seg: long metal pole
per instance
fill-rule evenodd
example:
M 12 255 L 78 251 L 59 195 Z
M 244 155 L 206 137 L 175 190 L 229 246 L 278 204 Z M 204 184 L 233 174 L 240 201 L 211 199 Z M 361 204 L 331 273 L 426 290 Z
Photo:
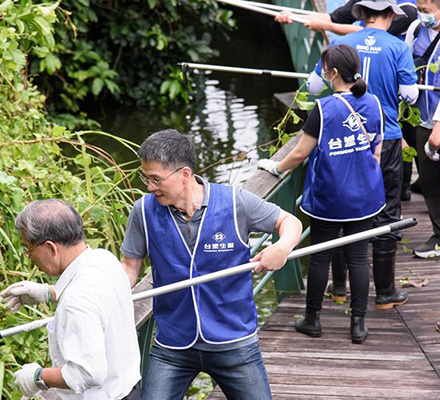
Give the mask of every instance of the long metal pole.
M 271 10 L 281 11 L 286 10 L 294 13 L 301 14 L 309 15 L 318 14 L 315 11 L 299 9 L 290 7 L 280 6 L 272 4 L 261 3 L 252 1 L 246 1 L 248 4 L 262 8 L 273 9 Z
M 249 74 L 258 75 L 264 75 L 276 77 L 287 78 L 292 78 L 307 79 L 310 74 L 306 73 L 300 73 L 285 71 L 263 69 L 259 69 L 236 67 L 225 66 L 205 64 L 189 63 L 183 62 L 178 64 L 183 67 L 181 68 L 186 68 L 217 71 Z M 440 87 L 436 87 L 431 85 L 416 84 L 416 87 L 420 90 L 436 91 L 440 91 Z
M 279 15 L 281 13 L 253 5 L 249 4 L 247 1 L 233 0 L 217 0 L 218 2 L 233 6 L 234 6 L 263 14 L 272 16 L 274 17 Z M 289 15 L 290 20 L 294 22 L 305 23 L 309 22 L 309 20 L 299 17 L 295 15 Z
M 293 72 L 272 70 L 260 69 L 234 67 L 215 65 L 191 63 L 183 62 L 178 64 L 185 68 L 198 69 L 205 70 L 209 70 L 225 72 L 229 72 L 249 74 L 258 75 L 266 75 L 275 77 L 308 79 L 309 73 L 299 73 Z
M 416 225 L 418 221 L 414 218 L 410 218 L 392 224 L 347 236 L 292 251 L 287 258 L 289 260 L 300 257 L 363 240 L 378 236 L 402 229 L 405 229 Z M 167 285 L 142 292 L 133 295 L 133 301 L 137 301 L 165 294 L 222 278 L 241 273 L 247 272 L 255 268 L 260 262 L 251 262 L 216 272 Z M 0 331 L 0 338 L 14 335 L 18 333 L 25 332 L 44 326 L 54 318 L 52 317 L 35 321 L 15 327 L 5 329 Z

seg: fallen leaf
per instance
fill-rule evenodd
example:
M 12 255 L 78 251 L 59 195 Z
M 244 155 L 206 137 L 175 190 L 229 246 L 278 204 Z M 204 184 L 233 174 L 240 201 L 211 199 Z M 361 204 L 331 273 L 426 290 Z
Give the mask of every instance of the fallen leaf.
M 407 280 L 409 281 L 406 281 L 408 282 L 402 283 L 402 287 L 414 287 L 419 288 L 425 286 L 426 286 L 429 284 L 429 280 L 426 278 L 418 281 Z

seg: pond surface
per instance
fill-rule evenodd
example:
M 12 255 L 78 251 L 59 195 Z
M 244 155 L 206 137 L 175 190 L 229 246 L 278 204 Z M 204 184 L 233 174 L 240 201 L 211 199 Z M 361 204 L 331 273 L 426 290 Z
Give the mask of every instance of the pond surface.
M 296 88 L 296 80 L 263 76 L 204 71 L 192 71 L 191 75 L 195 78 L 196 87 L 190 104 L 172 106 L 165 110 L 124 107 L 105 110 L 105 115 L 94 116 L 102 125 L 103 130 L 131 140 L 139 144 L 150 134 L 160 129 L 173 128 L 185 133 L 191 133 L 195 138 L 199 155 L 199 170 L 204 169 L 216 163 L 220 164 L 201 172 L 204 177 L 217 183 L 242 184 L 255 170 L 257 160 L 268 156 L 261 151 L 256 151 L 256 147 L 277 137 L 272 127 L 283 116 L 274 108 L 273 93 L 291 91 Z M 214 39 L 213 47 L 220 50 L 220 56 L 209 61 L 210 64 L 284 70 L 293 70 L 288 47 L 279 25 L 270 17 L 249 12 L 238 11 L 234 14 L 238 20 L 238 28 L 229 34 L 229 41 L 219 34 Z M 100 137 L 99 145 L 111 151 L 118 162 L 132 160 L 132 154 L 125 154 L 123 149 L 113 147 L 113 143 L 103 141 Z M 230 158 L 239 154 L 245 155 L 243 161 L 234 161 Z

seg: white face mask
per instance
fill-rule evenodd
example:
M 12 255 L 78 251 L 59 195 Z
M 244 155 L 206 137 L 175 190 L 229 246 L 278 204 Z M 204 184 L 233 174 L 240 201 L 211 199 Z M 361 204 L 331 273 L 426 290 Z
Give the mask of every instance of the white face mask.
M 419 12 L 419 18 L 424 26 L 428 28 L 435 28 L 439 25 L 440 21 L 437 21 L 435 17 L 437 13 L 432 14 L 428 14 Z

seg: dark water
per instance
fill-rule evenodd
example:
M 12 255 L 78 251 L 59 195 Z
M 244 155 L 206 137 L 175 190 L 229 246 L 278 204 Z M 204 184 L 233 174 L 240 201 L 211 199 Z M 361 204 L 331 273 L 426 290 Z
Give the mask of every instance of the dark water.
M 247 152 L 276 137 L 275 132 L 271 128 L 281 116 L 273 104 L 273 93 L 291 91 L 296 88 L 296 82 L 288 79 L 219 72 L 201 71 L 201 73 L 192 73 L 197 85 L 190 104 L 172 106 L 165 110 L 122 107 L 115 109 L 107 109 L 104 116 L 95 116 L 101 123 L 104 131 L 123 137 L 140 144 L 148 135 L 160 129 L 171 128 L 194 135 L 199 154 L 199 168 L 203 169 L 222 160 L 228 160 L 208 169 L 201 174 L 212 181 L 237 185 L 245 181 L 255 170 L 257 160 L 268 155 L 256 150 Z M 231 40 L 227 41 L 221 33 L 215 36 L 213 46 L 220 50 L 220 56 L 208 61 L 211 64 L 284 70 L 293 70 L 288 47 L 279 25 L 270 17 L 249 12 L 234 10 L 238 23 L 237 29 L 229 34 Z M 112 152 L 117 162 L 131 160 L 133 156 L 111 142 L 99 139 L 99 144 Z M 247 153 L 243 161 L 229 159 L 243 152 Z

